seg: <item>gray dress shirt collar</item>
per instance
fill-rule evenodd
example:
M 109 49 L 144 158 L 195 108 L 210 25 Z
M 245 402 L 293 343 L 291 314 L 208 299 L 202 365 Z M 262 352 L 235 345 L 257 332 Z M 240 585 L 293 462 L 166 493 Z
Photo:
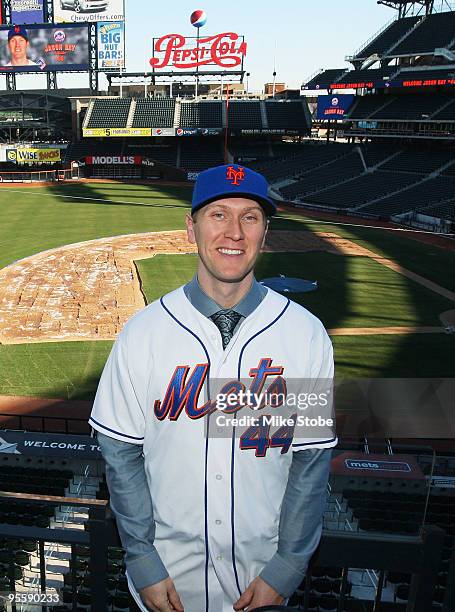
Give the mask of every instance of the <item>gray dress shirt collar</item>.
M 207 295 L 200 286 L 196 274 L 191 281 L 184 286 L 185 295 L 194 307 L 205 316 L 209 317 L 223 308 Z M 252 287 L 239 303 L 231 308 L 244 317 L 248 317 L 259 305 L 267 293 L 267 288 L 253 279 Z

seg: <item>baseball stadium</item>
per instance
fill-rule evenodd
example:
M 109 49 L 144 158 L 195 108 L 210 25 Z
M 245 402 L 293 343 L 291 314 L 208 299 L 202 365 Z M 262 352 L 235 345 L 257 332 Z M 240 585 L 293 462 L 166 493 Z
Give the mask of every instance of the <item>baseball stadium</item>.
M 226 16 L 226 33 L 215 32 L 201 9 L 175 19 L 175 29 L 187 34 L 167 34 L 154 24 L 146 71 L 129 71 L 125 48 L 129 7 L 121 0 L 0 0 L 0 165 L 0 611 L 80 610 L 124 612 L 140 610 L 129 591 L 121 539 L 109 502 L 105 463 L 88 422 L 100 377 L 115 340 L 133 314 L 194 278 L 198 264 L 197 247 L 188 241 L 185 224 L 196 179 L 205 169 L 230 164 L 234 173 L 247 166 L 266 177 L 276 207 L 255 272 L 257 280 L 308 309 L 322 321 L 333 343 L 335 366 L 335 404 L 338 444 L 333 451 L 321 540 L 304 578 L 285 606 L 260 609 L 319 612 L 454 612 L 455 604 L 455 4 L 444 0 L 380 0 L 389 21 L 370 24 L 357 51 L 345 41 L 345 57 L 333 57 L 333 64 L 304 75 L 294 63 L 300 89 L 288 88 L 275 77 L 258 92 L 250 88 L 248 25 Z M 86 78 L 88 87 L 63 88 L 58 84 L 66 76 Z M 35 88 L 33 78 L 45 72 L 46 87 Z M 245 36 L 228 30 L 245 26 Z

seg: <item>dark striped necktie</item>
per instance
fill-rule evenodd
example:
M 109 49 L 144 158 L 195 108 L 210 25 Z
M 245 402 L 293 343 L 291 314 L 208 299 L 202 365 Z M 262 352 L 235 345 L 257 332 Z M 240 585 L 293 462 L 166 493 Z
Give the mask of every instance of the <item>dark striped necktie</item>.
M 236 326 L 241 318 L 243 316 L 231 309 L 223 309 L 210 316 L 211 320 L 216 324 L 221 334 L 223 346 L 223 349 L 225 349 L 232 337 Z

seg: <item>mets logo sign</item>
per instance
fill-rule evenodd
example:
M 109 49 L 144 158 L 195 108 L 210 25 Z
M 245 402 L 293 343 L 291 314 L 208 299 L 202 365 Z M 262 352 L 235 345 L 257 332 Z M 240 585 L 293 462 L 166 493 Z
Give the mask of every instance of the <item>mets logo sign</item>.
M 158 39 L 154 39 L 153 56 L 150 60 L 150 65 L 155 69 L 163 68 L 169 66 L 180 69 L 189 69 L 205 65 L 216 65 L 223 68 L 233 68 L 240 65 L 246 53 L 247 45 L 243 37 L 233 32 L 227 32 L 199 39 L 199 44 L 195 43 L 196 39 L 193 37 L 188 39 L 179 34 L 168 34 Z
M 245 175 L 243 167 L 234 168 L 233 166 L 229 166 L 226 171 L 226 180 L 231 181 L 231 185 L 239 186 L 241 181 L 244 181 Z

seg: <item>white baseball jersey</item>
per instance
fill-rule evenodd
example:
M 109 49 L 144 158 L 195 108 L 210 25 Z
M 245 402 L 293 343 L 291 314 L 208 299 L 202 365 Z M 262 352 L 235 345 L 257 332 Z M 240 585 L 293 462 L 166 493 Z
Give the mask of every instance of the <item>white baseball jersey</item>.
M 242 322 L 224 351 L 220 334 L 214 323 L 192 306 L 181 287 L 143 309 L 126 324 L 115 344 L 103 371 L 90 420 L 93 428 L 115 439 L 142 445 L 156 524 L 155 545 L 181 598 L 186 612 L 232 612 L 232 605 L 277 550 L 280 511 L 293 451 L 309 448 L 328 448 L 337 445 L 334 437 L 310 439 L 290 437 L 286 443 L 272 432 L 260 450 L 253 435 L 214 438 L 205 435 L 204 425 L 209 421 L 210 433 L 218 412 L 207 415 L 209 403 L 203 392 L 214 379 L 247 379 L 260 386 L 268 385 L 279 375 L 290 378 L 332 378 L 333 358 L 331 342 L 319 320 L 302 307 L 270 289 L 258 307 Z M 130 581 L 130 588 L 142 611 L 146 609 Z

